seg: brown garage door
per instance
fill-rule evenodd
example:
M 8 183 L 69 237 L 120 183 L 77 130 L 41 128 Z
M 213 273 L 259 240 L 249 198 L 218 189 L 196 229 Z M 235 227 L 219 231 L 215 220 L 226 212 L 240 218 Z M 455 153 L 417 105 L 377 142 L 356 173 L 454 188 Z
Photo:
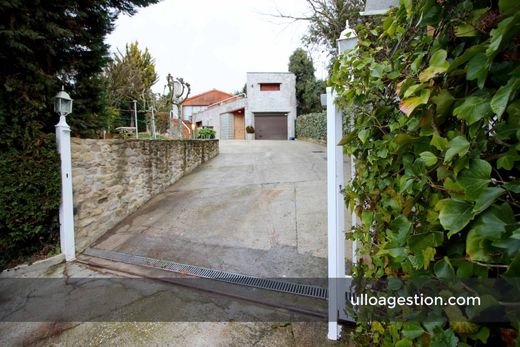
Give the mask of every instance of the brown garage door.
M 287 127 L 287 117 L 285 113 L 268 113 L 264 114 L 260 113 L 255 113 L 255 139 L 260 140 L 287 140 L 288 136 Z

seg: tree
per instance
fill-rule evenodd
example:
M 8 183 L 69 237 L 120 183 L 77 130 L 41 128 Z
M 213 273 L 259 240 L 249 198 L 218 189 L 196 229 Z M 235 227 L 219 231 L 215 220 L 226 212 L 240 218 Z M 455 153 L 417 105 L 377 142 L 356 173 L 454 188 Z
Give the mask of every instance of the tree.
M 310 11 L 308 15 L 296 15 L 286 14 L 279 12 L 276 16 L 280 18 L 289 19 L 296 21 L 305 21 L 309 23 L 308 30 L 306 34 L 302 37 L 302 41 L 306 47 L 319 46 L 323 48 L 328 54 L 332 62 L 337 55 L 336 46 L 336 41 L 345 27 L 347 19 L 352 27 L 360 21 L 359 14 L 364 3 L 364 0 L 306 0 Z
M 120 13 L 134 14 L 137 8 L 157 2 L 157 0 L 87 0 L 83 1 L 63 0 L 45 1 L 0 1 L 0 228 L 0 269 L 4 267 L 10 259 L 26 256 L 57 241 L 57 215 L 60 199 L 59 160 L 53 135 L 58 118 L 53 111 L 53 96 L 64 86 L 74 100 L 73 114 L 67 120 L 71 126 L 73 134 L 84 136 L 97 136 L 100 129 L 104 128 L 107 99 L 101 72 L 108 62 L 108 47 L 104 42 L 105 36 L 113 30 L 115 20 Z
M 245 83 L 241 90 L 236 90 L 232 93 L 235 95 L 247 95 L 247 83 Z
M 31 142 L 35 135 L 34 131 L 53 132 L 57 117 L 52 110 L 52 98 L 63 84 L 74 99 L 74 116 L 68 120 L 73 132 L 90 137 L 103 127 L 103 119 L 106 103 L 106 95 L 101 75 L 103 69 L 109 61 L 108 47 L 104 42 L 105 36 L 113 30 L 115 20 L 120 13 L 134 14 L 137 7 L 142 7 L 157 2 L 157 0 L 90 0 L 79 2 L 70 0 L 42 1 L 9 2 L 0 2 L 0 95 L 0 126 L 2 133 L 22 133 L 28 136 L 23 138 L 16 136 L 17 147 Z M 2 142 L 6 142 L 6 136 L 0 136 Z
M 321 111 L 320 94 L 324 92 L 325 88 L 325 85 L 323 81 L 317 81 L 314 74 L 315 70 L 312 59 L 311 59 L 306 51 L 301 48 L 297 48 L 290 57 L 288 70 L 296 75 L 296 88 L 297 110 L 298 115 L 306 114 Z
M 121 107 L 129 102 L 133 100 L 142 100 L 148 105 L 153 99 L 151 87 L 158 81 L 158 76 L 155 70 L 155 62 L 147 48 L 141 51 L 138 46 L 138 41 L 126 45 L 126 49 L 124 54 L 118 51 L 114 56 L 114 58 L 107 67 L 106 73 L 108 97 L 111 105 L 117 107 Z

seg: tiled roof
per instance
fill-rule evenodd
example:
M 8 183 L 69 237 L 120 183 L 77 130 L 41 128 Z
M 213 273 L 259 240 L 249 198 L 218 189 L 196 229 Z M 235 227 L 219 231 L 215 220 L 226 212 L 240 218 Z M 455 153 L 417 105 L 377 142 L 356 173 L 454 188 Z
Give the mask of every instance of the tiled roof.
M 231 98 L 231 97 L 236 96 L 219 90 L 214 89 L 209 91 L 193 96 L 185 100 L 182 105 L 185 106 L 208 106 L 221 101 Z

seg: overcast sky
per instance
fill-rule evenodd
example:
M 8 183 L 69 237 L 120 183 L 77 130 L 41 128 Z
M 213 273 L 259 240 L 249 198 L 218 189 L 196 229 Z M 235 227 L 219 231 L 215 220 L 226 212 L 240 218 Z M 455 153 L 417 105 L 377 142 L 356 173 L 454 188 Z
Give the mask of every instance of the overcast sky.
M 156 69 L 161 79 L 153 88 L 155 92 L 163 92 L 167 74 L 182 77 L 192 85 L 192 95 L 215 88 L 228 92 L 242 89 L 246 79 L 246 72 L 263 71 L 287 71 L 289 57 L 296 48 L 301 46 L 300 39 L 308 24 L 301 22 L 291 23 L 265 15 L 276 13 L 278 9 L 286 13 L 297 15 L 308 12 L 305 0 L 164 0 L 159 3 L 140 10 L 132 17 L 120 16 L 116 23 L 116 30 L 106 39 L 114 51 L 118 49 L 123 52 L 126 43 L 137 40 L 141 48 L 146 47 L 155 59 Z M 315 61 L 317 78 L 326 78 L 323 62 Z

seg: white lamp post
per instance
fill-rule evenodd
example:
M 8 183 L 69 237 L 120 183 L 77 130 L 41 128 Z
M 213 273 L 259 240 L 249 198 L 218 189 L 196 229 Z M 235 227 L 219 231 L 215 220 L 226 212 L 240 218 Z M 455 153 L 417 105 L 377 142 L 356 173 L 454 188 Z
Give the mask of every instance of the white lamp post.
M 357 35 L 355 31 L 351 28 L 350 28 L 348 20 L 347 19 L 345 29 L 341 32 L 340 37 L 335 41 L 337 41 L 338 53 L 342 54 L 350 50 L 354 49 L 357 43 Z
M 350 27 L 347 19 L 345 28 L 342 32 L 339 39 L 337 40 L 338 48 L 338 53 L 341 54 L 348 53 L 356 47 L 358 41 L 356 32 Z M 352 243 L 352 260 L 353 264 L 357 264 L 357 259 L 356 255 L 357 251 L 357 241 L 354 240 Z M 351 179 L 353 179 L 355 174 L 355 162 L 353 157 L 351 155 Z M 356 214 L 352 211 L 351 220 L 351 224 L 354 228 L 357 222 L 357 218 Z M 353 122 L 353 118 L 349 121 Z
M 343 113 L 341 109 L 337 108 L 335 102 L 336 94 L 329 86 L 325 97 L 321 101 L 327 105 L 327 169 L 328 203 L 328 274 L 329 281 L 328 300 L 328 339 L 337 340 L 341 333 L 341 328 L 338 324 L 339 318 L 348 319 L 345 315 L 345 303 L 346 277 L 345 264 L 345 211 L 346 207 L 342 190 L 345 184 L 343 150 L 338 144 L 343 136 Z M 357 34 L 349 27 L 348 20 L 345 29 L 337 40 L 338 54 L 343 54 L 355 48 L 357 41 Z M 353 242 L 353 264 L 355 261 L 356 246 Z M 354 173 L 354 162 L 351 158 L 351 172 L 352 178 Z M 355 222 L 355 216 L 353 212 L 352 217 L 353 226 Z
M 59 123 L 56 126 L 56 133 L 57 147 L 60 154 L 61 162 L 61 201 L 59 214 L 60 224 L 60 246 L 62 252 L 65 256 L 66 261 L 70 261 L 75 259 L 74 223 L 73 207 L 72 178 L 71 151 L 70 136 L 70 128 L 66 121 L 66 116 L 72 112 L 72 105 L 73 101 L 70 96 L 66 93 L 62 87 L 61 91 L 57 93 L 54 99 L 54 111 L 60 115 Z

